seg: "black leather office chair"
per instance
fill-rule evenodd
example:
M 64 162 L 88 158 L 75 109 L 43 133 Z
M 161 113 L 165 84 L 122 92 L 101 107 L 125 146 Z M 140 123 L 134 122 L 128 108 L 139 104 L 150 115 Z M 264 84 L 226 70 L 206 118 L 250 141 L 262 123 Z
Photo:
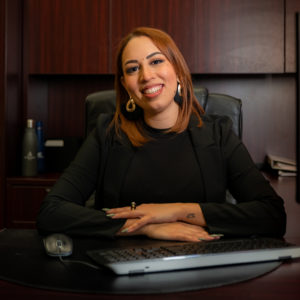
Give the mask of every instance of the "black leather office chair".
M 194 91 L 195 95 L 207 114 L 225 115 L 231 118 L 233 122 L 233 131 L 242 139 L 242 104 L 241 100 L 228 95 L 212 93 L 208 93 L 207 88 L 199 88 L 195 88 Z M 115 108 L 115 99 L 116 95 L 114 90 L 107 90 L 94 93 L 87 96 L 85 104 L 86 114 L 86 134 L 88 134 L 95 125 L 97 117 L 101 113 L 105 113 L 114 112 Z
M 242 139 L 242 103 L 240 99 L 224 94 L 208 93 L 207 88 L 194 88 L 195 95 L 207 114 L 224 115 L 230 117 L 233 123 L 233 130 L 238 137 Z M 94 128 L 97 118 L 100 113 L 109 113 L 114 112 L 116 103 L 116 94 L 114 90 L 105 90 L 88 95 L 85 102 L 86 120 L 86 136 Z M 226 201 L 232 203 L 237 203 L 228 190 L 226 196 Z M 93 195 L 88 202 L 86 206 L 93 206 Z

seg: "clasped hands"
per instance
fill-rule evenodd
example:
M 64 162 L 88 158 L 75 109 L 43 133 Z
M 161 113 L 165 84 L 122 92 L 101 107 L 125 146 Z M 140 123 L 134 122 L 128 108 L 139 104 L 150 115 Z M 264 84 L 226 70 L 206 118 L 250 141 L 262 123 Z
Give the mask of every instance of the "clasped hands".
M 200 205 L 196 203 L 167 203 L 165 204 L 142 204 L 138 206 L 133 210 L 129 207 L 125 207 L 109 209 L 103 209 L 106 213 L 107 217 L 114 219 L 127 219 L 124 225 L 116 235 L 122 236 L 137 235 L 145 235 L 150 238 L 168 240 L 186 241 L 197 242 L 204 240 L 212 240 L 220 238 L 221 235 L 211 235 L 205 230 L 206 224 Z

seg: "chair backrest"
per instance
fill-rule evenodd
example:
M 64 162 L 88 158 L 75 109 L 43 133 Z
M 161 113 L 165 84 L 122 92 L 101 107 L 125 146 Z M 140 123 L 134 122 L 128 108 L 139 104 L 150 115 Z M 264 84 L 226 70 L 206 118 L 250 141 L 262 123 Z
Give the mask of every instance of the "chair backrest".
M 231 96 L 223 94 L 209 93 L 206 88 L 199 87 L 201 88 L 195 88 L 194 91 L 195 95 L 199 102 L 202 106 L 207 114 L 224 115 L 230 117 L 233 123 L 233 131 L 242 139 L 242 104 L 241 100 Z M 93 129 L 96 123 L 97 118 L 100 113 L 112 113 L 115 111 L 116 101 L 116 95 L 114 90 L 106 90 L 90 94 L 87 96 L 85 104 L 86 118 L 86 135 Z

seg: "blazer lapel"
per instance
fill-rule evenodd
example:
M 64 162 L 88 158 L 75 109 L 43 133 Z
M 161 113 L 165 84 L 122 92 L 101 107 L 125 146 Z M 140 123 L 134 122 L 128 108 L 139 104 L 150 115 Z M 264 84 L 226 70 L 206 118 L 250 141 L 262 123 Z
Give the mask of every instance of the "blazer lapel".
M 102 195 L 103 199 L 103 206 L 109 208 L 118 207 L 122 185 L 129 166 L 135 152 L 134 148 L 125 135 L 122 141 L 123 143 L 116 139 L 115 138 L 113 142 L 113 146 L 109 148 L 103 179 L 103 191 Z
M 225 196 L 224 191 L 224 174 L 223 161 L 219 146 L 218 146 L 213 138 L 213 128 L 207 123 L 203 121 L 203 126 L 199 128 L 195 124 L 195 120 L 192 119 L 189 126 L 189 130 L 191 138 L 199 165 L 202 176 L 203 183 L 205 194 L 205 201 L 219 201 L 223 198 L 219 195 Z

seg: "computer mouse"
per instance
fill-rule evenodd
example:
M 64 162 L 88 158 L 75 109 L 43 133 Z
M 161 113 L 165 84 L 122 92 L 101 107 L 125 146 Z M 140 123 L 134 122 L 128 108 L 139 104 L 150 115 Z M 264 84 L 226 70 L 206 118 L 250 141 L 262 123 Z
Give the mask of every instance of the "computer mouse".
M 60 233 L 55 233 L 48 236 L 43 239 L 44 245 L 46 252 L 49 256 L 53 256 L 57 257 L 62 256 L 68 256 L 72 254 L 73 248 L 73 243 L 72 239 L 68 236 L 64 234 Z

